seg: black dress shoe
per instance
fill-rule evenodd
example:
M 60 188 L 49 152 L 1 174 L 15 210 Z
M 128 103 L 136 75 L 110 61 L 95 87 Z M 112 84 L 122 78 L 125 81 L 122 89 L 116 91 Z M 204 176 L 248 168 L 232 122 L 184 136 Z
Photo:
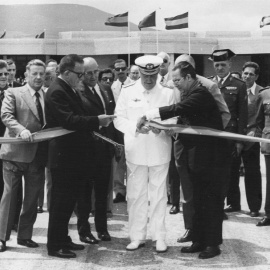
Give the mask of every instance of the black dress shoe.
M 172 214 L 176 214 L 180 212 L 179 206 L 175 205 L 174 204 L 171 208 L 169 213 Z
M 50 256 L 54 256 L 55 257 L 68 259 L 69 258 L 76 258 L 76 254 L 67 249 L 61 249 L 57 251 L 48 251 L 48 255 Z
M 89 233 L 85 235 L 81 235 L 80 237 L 80 241 L 88 244 L 97 244 L 99 241 L 91 234 L 93 233 Z
M 43 213 L 43 210 L 42 206 L 38 206 L 37 209 L 37 213 Z
M 35 242 L 30 239 L 17 239 L 17 244 L 20 245 L 25 246 L 31 248 L 36 248 L 40 246 Z
M 6 246 L 6 241 L 4 241 L 0 240 L 0 252 L 2 252 L 6 251 L 7 247 Z
M 177 239 L 177 242 L 182 243 L 192 241 L 192 230 L 188 229 L 187 229 L 183 236 Z
M 236 212 L 241 210 L 241 207 L 239 206 L 235 207 L 230 205 L 228 207 L 224 209 L 224 212 L 228 213 L 231 212 Z
M 214 256 L 220 255 L 221 252 L 218 246 L 207 246 L 209 247 L 205 247 L 207 248 L 199 254 L 199 258 L 202 259 L 206 259 L 216 257 Z
M 200 243 L 196 242 L 194 243 L 189 247 L 183 247 L 181 250 L 182 253 L 194 253 L 199 252 L 203 250 L 204 250 L 204 248 Z
M 83 250 L 85 247 L 83 245 L 72 243 L 74 242 L 70 242 L 64 245 L 64 249 L 71 250 Z
M 251 211 L 250 214 L 251 217 L 258 217 L 259 216 L 259 212 L 257 211 Z
M 256 226 L 270 226 L 270 218 L 264 217 L 263 219 L 256 224 Z
M 103 241 L 111 241 L 111 238 L 108 232 L 98 232 L 98 238 Z
M 113 203 L 126 202 L 126 200 L 125 196 L 120 193 L 117 193 L 115 198 L 113 199 Z

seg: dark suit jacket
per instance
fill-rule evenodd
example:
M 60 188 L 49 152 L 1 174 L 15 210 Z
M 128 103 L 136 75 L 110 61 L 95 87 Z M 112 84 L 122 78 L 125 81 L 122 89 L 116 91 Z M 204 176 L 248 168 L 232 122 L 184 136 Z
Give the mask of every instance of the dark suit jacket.
M 102 115 L 100 114 L 105 114 L 104 108 L 98 101 L 96 97 L 92 91 L 91 91 L 87 85 L 83 84 L 80 90 L 82 100 L 88 115 L 95 116 Z M 115 105 L 115 103 L 111 88 L 108 86 L 104 86 L 99 84 L 94 87 L 99 87 L 102 96 L 104 101 L 106 110 L 106 114 L 110 115 L 114 113 Z M 116 130 L 112 122 L 108 127 L 102 127 L 101 129 L 95 130 L 99 133 L 113 140 L 116 140 Z M 107 143 L 109 148 L 110 154 L 113 155 L 114 151 L 113 145 Z
M 222 130 L 223 130 L 222 120 L 216 103 L 212 95 L 208 92 L 206 88 L 202 86 L 199 86 L 187 93 L 184 100 L 179 103 L 159 109 L 161 118 L 163 120 L 173 117 L 180 116 L 177 123 L 195 126 L 200 126 Z M 200 173 L 201 172 L 206 172 L 211 168 L 222 165 L 223 160 L 222 151 L 224 150 L 218 148 L 222 145 L 221 140 L 225 145 L 224 141 L 218 138 L 207 136 L 202 136 L 186 134 L 179 134 L 178 139 L 188 152 L 188 164 L 190 172 Z
M 64 80 L 57 78 L 48 89 L 45 99 L 45 109 L 46 121 L 48 128 L 57 127 L 62 127 L 69 130 L 74 130 L 76 132 L 50 140 L 49 147 L 48 167 L 75 168 L 83 168 L 84 164 L 87 168 L 87 166 L 91 160 L 88 149 L 91 143 L 90 139 L 91 135 L 90 132 L 94 130 L 98 130 L 99 124 L 98 116 L 89 116 L 84 107 L 81 98 L 75 92 Z
M 13 81 L 13 88 L 21 87 L 22 85 L 16 81 Z

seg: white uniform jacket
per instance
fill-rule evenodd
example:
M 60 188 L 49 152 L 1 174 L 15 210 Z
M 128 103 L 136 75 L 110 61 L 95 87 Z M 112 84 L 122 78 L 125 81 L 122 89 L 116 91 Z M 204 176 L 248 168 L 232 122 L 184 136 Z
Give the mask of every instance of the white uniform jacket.
M 172 142 L 171 137 L 167 136 L 163 130 L 157 135 L 150 131 L 149 134 L 140 134 L 136 132 L 136 126 L 138 118 L 144 115 L 145 112 L 151 109 L 174 104 L 174 97 L 172 89 L 164 87 L 157 83 L 154 88 L 148 91 L 142 85 L 140 79 L 130 85 L 123 87 L 116 106 L 115 113 L 117 117 L 114 121 L 114 126 L 124 134 L 125 152 L 127 161 L 137 165 L 152 166 L 162 165 L 169 162 L 171 158 L 171 144 Z M 168 119 L 162 123 L 175 123 L 177 119 Z M 160 122 L 160 119 L 154 119 L 155 121 Z

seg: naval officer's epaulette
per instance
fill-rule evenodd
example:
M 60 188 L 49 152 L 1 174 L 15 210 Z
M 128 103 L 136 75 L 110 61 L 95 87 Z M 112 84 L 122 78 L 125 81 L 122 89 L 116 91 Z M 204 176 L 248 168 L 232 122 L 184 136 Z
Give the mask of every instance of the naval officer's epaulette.
M 137 82 L 135 81 L 133 82 L 129 83 L 131 84 L 124 85 L 121 87 L 126 88 L 135 84 Z
M 267 87 L 260 89 L 259 92 L 260 93 L 265 90 L 270 90 L 270 86 L 267 86 Z
M 207 79 L 211 79 L 210 80 L 214 78 L 216 76 L 209 76 L 211 77 L 207 77 Z

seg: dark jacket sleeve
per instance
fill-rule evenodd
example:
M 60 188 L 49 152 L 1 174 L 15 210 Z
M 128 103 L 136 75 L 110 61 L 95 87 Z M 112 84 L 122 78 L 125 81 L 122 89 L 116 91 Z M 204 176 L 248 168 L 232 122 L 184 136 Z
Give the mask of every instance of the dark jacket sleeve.
M 55 90 L 47 95 L 46 96 L 46 103 L 45 108 L 46 118 L 50 125 L 51 116 L 53 116 L 52 122 L 56 122 L 54 126 L 61 126 L 64 128 L 71 130 L 87 130 L 92 131 L 97 129 L 99 125 L 99 121 L 97 116 L 87 116 L 80 113 L 76 113 L 76 110 L 80 110 L 81 113 L 82 108 L 80 108 L 81 104 L 77 104 L 82 100 L 76 100 L 77 98 L 74 93 L 75 98 L 71 99 L 63 90 L 59 89 L 60 90 Z
M 204 93 L 199 89 L 200 90 L 194 90 L 188 97 L 188 98 L 176 104 L 159 108 L 160 116 L 161 116 L 161 120 L 165 120 L 173 117 L 182 115 L 183 114 L 194 114 L 199 113 L 208 109 L 209 107 L 209 95 Z

